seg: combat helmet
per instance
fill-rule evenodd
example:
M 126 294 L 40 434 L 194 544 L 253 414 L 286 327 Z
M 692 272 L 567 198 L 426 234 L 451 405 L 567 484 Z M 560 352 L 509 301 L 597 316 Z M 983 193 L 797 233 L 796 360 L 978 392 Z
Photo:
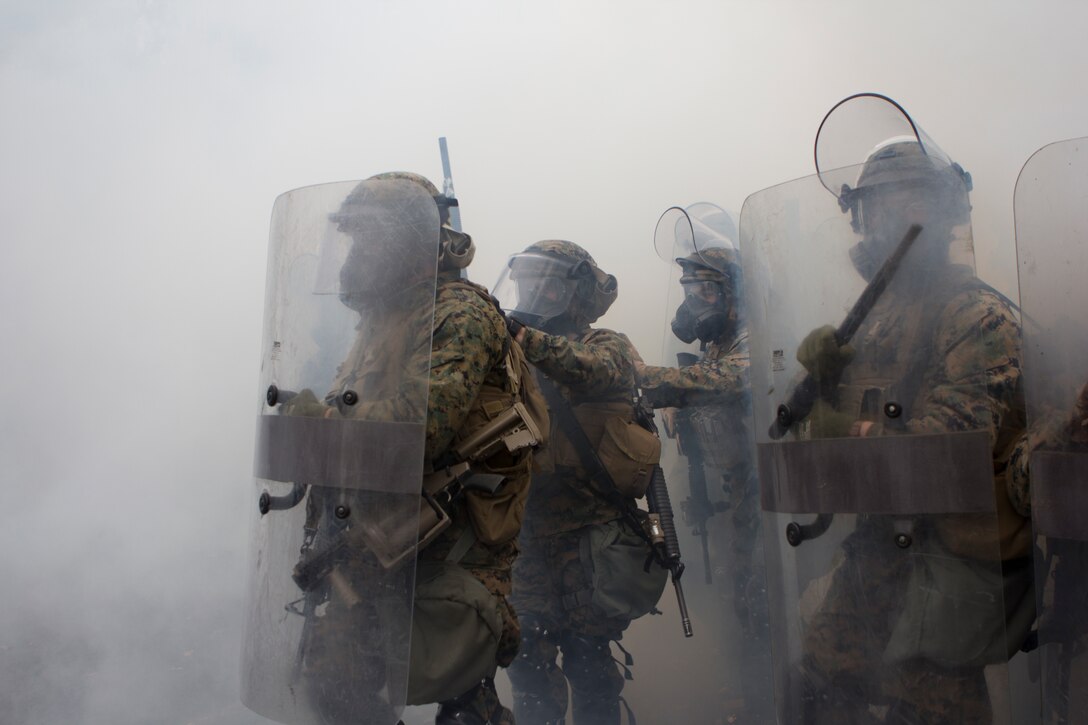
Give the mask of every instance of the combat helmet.
M 851 223 L 856 233 L 864 233 L 866 204 L 901 189 L 912 189 L 918 202 L 927 204 L 929 220 L 952 225 L 967 222 L 970 210 L 968 195 L 972 188 L 971 176 L 944 152 L 899 103 L 884 94 L 865 92 L 851 95 L 835 104 L 821 121 L 814 144 L 814 155 L 817 174 L 822 185 L 837 198 L 841 211 L 851 213 Z
M 525 253 L 537 253 L 563 261 L 571 265 L 569 273 L 570 277 L 577 281 L 570 311 L 570 315 L 591 324 L 608 311 L 618 296 L 618 283 L 615 276 L 606 273 L 600 269 L 591 255 L 582 247 L 572 242 L 564 240 L 544 240 L 535 243 L 526 248 Z
M 914 189 L 916 197 L 929 206 L 934 218 L 939 218 L 949 225 L 967 223 L 970 215 L 969 193 L 972 188 L 972 178 L 959 164 L 928 152 L 923 144 L 913 137 L 897 137 L 885 141 L 872 151 L 863 165 L 854 186 L 843 184 L 838 195 L 840 208 L 851 213 L 851 224 L 855 231 L 862 232 L 866 224 L 866 206 L 890 191 L 909 188 Z
M 676 263 L 682 268 L 681 284 L 699 281 L 709 281 L 727 285 L 734 284 L 739 281 L 740 269 L 739 260 L 736 252 L 732 248 L 718 247 L 711 247 L 685 256 L 676 258 Z
M 548 330 L 562 319 L 579 329 L 596 320 L 607 311 L 618 295 L 616 278 L 602 271 L 588 252 L 577 244 L 564 240 L 543 240 L 530 245 L 524 251 L 511 256 L 492 292 L 502 308 L 523 324 Z
M 366 181 L 404 181 L 417 185 L 433 199 L 438 209 L 440 226 L 439 235 L 438 266 L 439 270 L 462 269 L 468 266 L 474 257 L 475 247 L 470 235 L 453 229 L 450 220 L 450 209 L 459 205 L 458 199 L 443 195 L 430 180 L 418 173 L 402 171 L 393 171 L 376 174 Z M 345 204 L 351 199 L 350 195 Z

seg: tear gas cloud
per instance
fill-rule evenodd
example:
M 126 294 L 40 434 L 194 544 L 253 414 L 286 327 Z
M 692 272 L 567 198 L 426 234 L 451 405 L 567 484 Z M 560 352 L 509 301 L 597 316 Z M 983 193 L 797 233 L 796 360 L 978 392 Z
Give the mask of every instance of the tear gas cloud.
M 274 198 L 289 188 L 405 168 L 441 181 L 436 138 L 448 137 L 464 225 L 479 247 L 470 276 L 490 287 L 508 255 L 541 238 L 568 238 L 585 246 L 620 283 L 620 299 L 600 324 L 627 332 L 648 362 L 661 362 L 667 324 L 667 268 L 651 248 L 656 219 L 667 206 L 708 200 L 738 213 L 750 192 L 814 172 L 811 146 L 820 118 L 835 102 L 856 91 L 881 91 L 900 101 L 939 144 L 972 173 L 979 274 L 1015 298 L 1012 191 L 1020 165 L 1045 142 L 1088 134 L 1088 104 L 1068 91 L 1065 79 L 1088 59 L 1080 36 L 1088 10 L 1076 3 L 913 3 L 909 14 L 858 0 L 837 3 L 561 2 L 528 7 L 487 0 L 476 3 L 176 3 L 102 1 L 91 3 L 6 3 L 0 10 L 0 148 L 0 211 L 5 233 L 0 270 L 5 389 L 0 446 L 5 505 L 0 510 L 0 573 L 6 597 L 0 612 L 0 722 L 143 723 L 262 723 L 238 702 L 238 668 L 252 483 L 252 459 L 268 218 Z M 709 645 L 684 643 L 668 621 L 660 638 L 631 633 L 631 642 L 660 641 L 657 659 L 679 692 L 702 685 L 689 658 L 705 662 Z M 636 643 L 636 685 L 656 665 Z

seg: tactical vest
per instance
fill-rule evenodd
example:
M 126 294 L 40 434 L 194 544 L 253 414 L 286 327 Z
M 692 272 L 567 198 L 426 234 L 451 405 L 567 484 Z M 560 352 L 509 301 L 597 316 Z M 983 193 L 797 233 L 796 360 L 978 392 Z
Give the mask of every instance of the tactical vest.
M 529 503 L 529 517 L 532 536 L 544 536 L 619 519 L 623 514 L 619 508 L 604 500 L 590 489 L 589 479 L 574 445 L 563 431 L 556 415 L 551 415 L 549 445 L 534 456 L 533 494 Z M 576 401 L 572 406 L 575 417 L 581 425 L 593 449 L 599 450 L 611 420 L 629 424 L 636 419 L 632 397 L 624 393 L 614 393 L 602 399 L 587 399 L 556 382 L 564 398 Z M 590 329 L 570 339 L 590 345 L 601 330 Z
M 479 465 L 481 472 L 503 475 L 508 480 L 496 494 L 490 495 L 475 491 L 466 491 L 464 498 L 478 540 L 488 545 L 501 544 L 516 538 L 520 530 L 529 493 L 532 456 L 529 451 L 509 452 L 501 450 Z M 508 338 L 502 363 L 503 374 L 495 376 L 495 369 L 486 377 L 472 406 L 451 444 L 451 449 L 518 403 L 524 402 L 536 419 L 543 418 L 541 429 L 548 430 L 546 410 L 531 374 L 531 370 L 519 345 Z M 481 286 L 465 280 L 459 279 L 442 283 L 439 289 L 457 289 L 470 291 L 479 295 L 488 305 L 495 304 L 488 291 Z M 497 376 L 503 380 L 502 386 L 494 384 Z

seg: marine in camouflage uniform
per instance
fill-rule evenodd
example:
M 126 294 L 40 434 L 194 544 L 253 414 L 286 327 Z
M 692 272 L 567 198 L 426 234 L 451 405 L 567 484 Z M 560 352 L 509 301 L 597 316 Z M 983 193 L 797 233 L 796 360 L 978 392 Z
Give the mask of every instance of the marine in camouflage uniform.
M 535 457 L 532 489 L 520 542 L 522 553 L 514 568 L 513 602 L 522 621 L 522 649 L 508 671 L 514 690 L 514 711 L 521 725 L 548 725 L 565 722 L 569 683 L 576 725 L 619 724 L 619 699 L 624 680 L 611 654 L 610 641 L 619 640 L 630 620 L 604 616 L 592 601 L 592 583 L 580 552 L 586 528 L 623 518 L 620 508 L 595 493 L 573 446 L 559 427 L 554 413 L 549 446 Z M 601 272 L 587 251 L 568 241 L 543 241 L 529 246 L 524 254 L 563 262 L 575 287 L 553 310 L 526 321 L 516 332 L 530 362 L 556 386 L 572 407 L 593 446 L 601 439 L 605 420 L 616 415 L 633 419 L 634 368 L 631 343 L 623 334 L 590 326 L 616 298 L 616 279 Z M 517 271 L 517 255 L 511 265 Z M 562 653 L 562 669 L 556 661 Z
M 880 235 L 876 222 L 904 209 L 928 208 L 921 237 L 853 338 L 853 345 L 840 347 L 830 326 L 815 330 L 799 345 L 798 358 L 817 382 L 837 388 L 834 407 L 819 400 L 804 425 L 817 437 L 860 436 L 989 431 L 998 532 L 995 537 L 992 514 L 960 514 L 923 517 L 914 528 L 911 549 L 965 563 L 966 568 L 993 571 L 999 562 L 1006 601 L 989 614 L 997 621 L 981 623 L 998 633 L 989 646 L 1003 650 L 988 661 L 1004 662 L 1006 625 L 1011 648 L 1019 647 L 1034 616 L 1030 520 L 1025 517 L 1022 493 L 1009 488 L 1008 461 L 1026 426 L 1020 370 L 1020 326 L 1009 301 L 977 279 L 969 267 L 954 264 L 949 250 L 971 243 L 965 183 L 946 181 L 954 170 L 945 166 L 940 175 L 927 167 L 913 187 L 889 182 L 870 193 L 866 234 Z M 841 560 L 833 572 L 826 596 L 803 632 L 802 680 L 810 703 L 818 703 L 802 721 L 806 723 L 991 723 L 992 716 L 983 663 L 942 664 L 919 654 L 893 654 L 893 631 L 903 618 L 914 569 L 925 556 L 908 556 L 897 546 L 892 517 L 859 515 L 856 528 L 843 542 Z M 896 168 L 917 169 L 918 143 L 900 142 L 879 151 L 879 163 L 863 171 L 858 184 Z M 905 416 L 888 418 L 870 398 L 878 390 L 885 400 L 901 401 Z M 860 244 L 851 254 L 856 266 L 867 280 L 874 270 Z M 888 189 L 903 196 L 882 203 L 903 205 L 897 210 L 874 208 Z
M 721 651 L 724 685 L 720 692 L 725 712 L 746 722 L 773 721 L 773 684 L 770 671 L 765 572 L 763 555 L 758 481 L 752 459 L 754 442 L 749 423 L 751 416 L 748 335 L 740 313 L 740 269 L 734 249 L 710 246 L 675 261 L 683 270 L 680 280 L 686 295 L 672 322 L 673 333 L 685 344 L 699 339 L 702 355 L 695 363 L 682 367 L 649 366 L 636 361 L 637 373 L 643 400 L 655 408 L 672 408 L 681 452 L 689 457 L 689 465 L 701 465 L 706 482 L 718 482 L 728 499 L 729 525 L 709 525 L 717 507 L 709 500 L 709 511 L 695 510 L 699 503 L 694 496 L 684 503 L 687 522 L 705 530 L 716 550 L 711 552 L 718 574 L 729 572 L 730 580 L 719 583 L 720 599 L 735 616 L 722 633 Z M 695 440 L 683 438 L 685 432 Z
M 759 538 L 760 518 L 758 485 L 751 459 L 752 434 L 747 423 L 750 413 L 748 378 L 749 355 L 747 330 L 741 329 L 729 340 L 709 342 L 698 362 L 685 368 L 651 366 L 637 363 L 639 385 L 645 401 L 655 408 L 676 408 L 675 416 L 686 417 L 691 423 L 698 440 L 687 443 L 700 452 L 711 480 L 719 480 L 727 498 L 733 524 L 739 535 L 734 541 L 732 551 L 737 563 L 745 567 L 746 573 L 738 572 L 738 607 L 748 608 L 741 600 L 751 572 L 753 549 Z M 686 441 L 680 440 L 682 450 Z
M 429 285 L 407 286 L 393 291 L 402 297 L 393 309 L 383 308 L 380 299 L 354 305 L 360 313 L 359 338 L 341 367 L 325 403 L 299 401 L 284 413 L 394 420 L 420 419 L 422 411 L 410 409 L 426 399 L 425 460 L 439 461 L 444 453 L 512 405 L 519 393 L 507 364 L 509 337 L 502 314 L 485 288 L 460 279 L 458 270 L 472 259 L 471 239 L 444 227 L 432 319 Z M 458 496 L 447 508 L 452 522 L 430 545 L 417 553 L 419 563 L 452 560 L 472 574 L 497 600 L 503 620 L 495 666 L 508 666 L 514 658 L 521 638 L 518 620 L 509 601 L 512 565 L 517 555 L 516 534 L 528 490 L 531 461 L 528 450 L 512 454 L 503 451 L 487 460 L 482 471 L 504 474 L 508 479 L 494 496 L 474 491 L 469 495 L 493 500 L 511 516 L 512 532 L 505 540 L 488 540 L 477 533 L 467 495 Z M 318 622 L 314 649 L 307 658 L 306 669 L 314 682 L 346 684 L 328 689 L 339 693 L 382 688 L 381 657 L 369 667 L 367 655 L 375 643 L 360 641 L 355 632 L 360 617 L 381 617 L 382 606 L 404 606 L 396 602 L 366 603 L 365 611 L 340 609 L 334 599 Z M 513 714 L 499 703 L 492 676 L 487 677 L 466 692 L 442 703 L 435 722 L 441 725 L 513 725 Z M 336 505 L 381 507 L 381 495 L 370 492 L 337 492 L 325 496 L 310 494 L 307 526 L 316 529 L 322 520 L 332 521 Z M 320 703 L 328 722 L 355 722 L 360 708 L 373 706 L 374 698 L 361 694 L 357 700 Z M 435 199 L 442 199 L 429 181 L 413 174 L 397 172 L 373 177 L 406 179 L 422 184 Z M 360 404 L 349 407 L 337 402 L 345 389 L 360 393 Z M 427 392 L 406 389 L 426 383 Z M 403 301 L 403 295 L 418 297 L 418 302 Z

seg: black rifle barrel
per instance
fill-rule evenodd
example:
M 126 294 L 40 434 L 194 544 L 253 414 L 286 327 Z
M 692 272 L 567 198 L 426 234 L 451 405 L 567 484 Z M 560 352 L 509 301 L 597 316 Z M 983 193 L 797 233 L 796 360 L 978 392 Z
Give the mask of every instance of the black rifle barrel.
M 693 637 L 693 630 L 680 579 L 684 571 L 669 493 L 662 469 L 655 465 L 650 484 L 647 491 L 647 499 L 649 510 L 658 515 L 664 540 L 663 562 L 668 567 L 676 594 L 681 621 L 685 637 Z

